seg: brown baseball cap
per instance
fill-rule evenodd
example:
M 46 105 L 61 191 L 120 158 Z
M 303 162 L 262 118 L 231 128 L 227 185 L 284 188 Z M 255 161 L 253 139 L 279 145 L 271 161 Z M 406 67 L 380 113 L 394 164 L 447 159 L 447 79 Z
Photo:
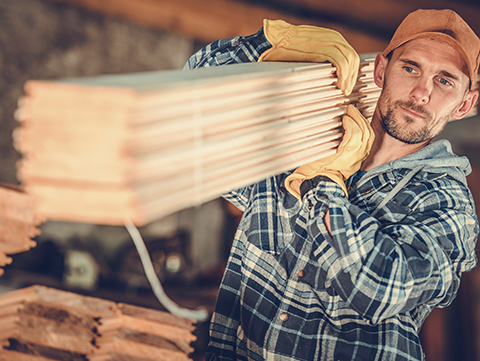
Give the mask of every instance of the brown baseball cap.
M 390 42 L 384 51 L 385 56 L 395 49 L 412 40 L 422 38 L 429 38 L 438 40 L 446 43 L 455 48 L 465 61 L 468 71 L 471 88 L 474 86 L 478 72 L 480 51 L 480 39 L 465 21 L 455 12 L 451 10 L 425 10 L 421 9 L 410 13 L 402 22 L 397 29 Z

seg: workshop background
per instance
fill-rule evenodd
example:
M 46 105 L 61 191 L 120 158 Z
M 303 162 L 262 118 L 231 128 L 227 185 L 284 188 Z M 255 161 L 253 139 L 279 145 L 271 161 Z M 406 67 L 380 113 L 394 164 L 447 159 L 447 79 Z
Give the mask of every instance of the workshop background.
M 475 0 L 450 1 L 442 0 L 371 0 L 367 2 L 351 0 L 324 1 L 320 0 L 202 0 L 0 0 L 0 182 L 17 184 L 15 164 L 20 157 L 12 145 L 12 132 L 17 125 L 14 114 L 24 83 L 30 79 L 48 79 L 174 69 L 181 68 L 190 55 L 208 43 L 221 38 L 254 33 L 261 27 L 263 18 L 287 20 L 295 24 L 308 24 L 329 27 L 339 30 L 360 53 L 374 53 L 382 50 L 405 15 L 418 8 L 453 8 L 480 34 L 480 4 Z M 121 302 L 162 309 L 152 294 L 133 245 L 125 229 L 118 227 L 49 221 L 42 226 L 42 235 L 37 238 L 38 246 L 27 252 L 13 256 L 14 260 L 0 279 L 0 293 L 33 284 L 40 284 Z M 223 200 L 218 199 L 195 208 L 187 209 L 149 224 L 141 229 L 159 276 L 170 296 L 182 306 L 192 308 L 204 305 L 211 313 L 229 248 L 240 214 Z M 444 310 L 435 310 L 421 331 L 429 361 L 480 360 L 480 268 L 464 276 L 459 296 L 452 306 Z M 474 117 L 449 124 L 440 137 L 450 139 L 457 154 L 467 155 L 472 162 L 473 172 L 468 179 L 476 201 L 480 206 L 480 118 Z M 197 325 L 194 359 L 201 360 L 205 350 L 208 322 Z

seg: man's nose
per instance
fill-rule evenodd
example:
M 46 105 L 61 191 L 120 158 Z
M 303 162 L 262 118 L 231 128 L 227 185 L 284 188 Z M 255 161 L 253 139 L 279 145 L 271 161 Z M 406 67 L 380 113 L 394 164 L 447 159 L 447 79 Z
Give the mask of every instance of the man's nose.
M 411 100 L 412 100 L 418 104 L 426 104 L 429 102 L 433 85 L 432 81 L 428 79 L 421 77 L 416 81 L 412 90 L 411 91 L 410 96 Z

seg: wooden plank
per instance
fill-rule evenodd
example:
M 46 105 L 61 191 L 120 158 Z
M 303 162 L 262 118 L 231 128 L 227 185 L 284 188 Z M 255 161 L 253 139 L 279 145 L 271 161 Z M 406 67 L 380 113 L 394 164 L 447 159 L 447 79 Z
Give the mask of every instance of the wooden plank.
M 19 316 L 13 313 L 5 315 L 1 318 L 2 322 L 2 326 L 0 330 L 0 343 L 4 344 L 8 344 L 8 339 L 15 337 L 18 333 L 17 323 L 19 320 Z
M 123 325 L 122 329 L 123 328 L 142 333 L 154 335 L 161 337 L 168 340 L 182 340 L 188 343 L 192 342 L 197 338 L 192 335 L 190 330 L 174 325 L 167 324 L 163 324 L 161 328 L 159 327 L 159 323 L 153 321 L 126 315 L 122 315 L 118 316 L 121 321 Z
M 191 332 L 194 331 L 195 327 L 193 321 L 183 318 L 177 316 L 170 313 L 164 312 L 157 310 L 154 311 L 150 309 L 124 303 L 119 303 L 118 306 L 119 310 L 126 316 L 134 317 L 142 319 L 169 325 L 173 325 L 179 327 L 187 329 Z
M 0 306 L 0 317 L 4 320 L 8 318 L 10 316 L 14 315 L 14 319 L 17 320 L 19 319 L 18 313 L 24 306 L 24 302 L 20 303 L 16 302 L 18 303 L 2 304 Z
M 21 352 L 6 350 L 4 349 L 0 351 L 0 361 L 56 361 L 56 360 L 46 357 L 30 354 L 21 353 Z
M 12 262 L 12 258 L 6 256 L 26 251 L 37 245 L 33 238 L 41 233 L 39 225 L 45 221 L 45 217 L 40 214 L 35 206 L 34 199 L 21 188 L 17 186 L 8 184 L 0 184 L 0 216 L 2 221 L 0 223 L 0 267 L 4 267 Z M 0 268 L 0 272 L 0 276 L 4 274 L 4 269 Z
M 1 294 L 0 295 L 0 309 L 5 307 L 9 307 L 16 304 L 22 304 L 22 302 L 26 302 L 39 299 L 36 293 L 37 287 L 29 287 L 20 289 Z
M 123 178 L 128 165 L 121 156 L 124 142 L 128 134 L 127 121 L 132 103 L 136 98 L 136 94 L 126 89 L 121 89 L 97 87 L 87 90 L 68 84 L 41 82 L 37 84 L 26 83 L 26 90 L 31 97 L 23 100 L 24 104 L 21 108 L 24 112 L 20 128 L 14 132 L 14 145 L 16 149 L 29 155 L 25 162 L 39 162 L 39 168 L 44 167 L 51 172 L 55 171 L 73 173 L 78 177 L 88 181 L 93 173 L 99 177 L 107 173 L 109 177 L 100 180 L 113 182 Z M 77 160 L 76 167 L 69 166 L 71 158 Z M 42 158 L 44 154 L 54 154 L 53 157 Z M 77 164 L 85 160 L 87 163 Z M 23 180 L 20 172 L 19 180 Z M 36 119 L 32 123 L 29 119 Z
M 62 220 L 66 221 L 118 225 L 123 225 L 125 219 L 130 219 L 137 224 L 143 224 L 145 215 L 137 201 L 134 192 L 124 187 L 115 187 L 111 185 L 104 187 L 90 187 L 86 184 L 80 185 L 50 182 L 33 182 L 28 186 L 31 193 L 36 199 L 39 205 L 39 210 L 44 214 L 48 215 L 50 219 Z
M 91 338 L 95 334 L 94 330 L 100 325 L 96 319 L 101 316 L 104 317 L 111 316 L 110 309 L 103 312 L 94 312 L 92 316 L 91 308 L 85 309 L 79 309 L 71 305 L 61 303 L 61 301 L 50 302 L 46 302 L 39 300 L 31 302 L 26 302 L 24 306 L 18 312 L 20 318 L 17 325 L 24 327 L 35 327 L 40 326 L 52 330 L 60 330 L 59 332 L 67 334 L 80 335 L 81 331 L 74 331 L 78 327 L 87 330 L 87 338 Z M 83 301 L 83 297 L 75 297 L 79 300 L 78 304 Z M 93 299 L 99 303 L 103 303 L 102 300 Z M 90 302 L 93 304 L 97 302 Z M 101 309 L 104 310 L 103 306 Z
M 99 317 L 115 317 L 117 314 L 115 302 L 95 297 L 85 296 L 70 292 L 42 286 L 32 286 L 32 289 L 38 299 L 34 302 L 30 301 L 31 304 L 42 305 L 51 305 L 60 310 L 64 310 L 73 315 L 79 315 L 82 317 L 94 318 Z
M 31 239 L 41 233 L 37 226 L 45 219 L 36 212 L 32 199 L 28 194 L 21 190 L 15 190 L 9 187 L 0 185 L 0 214 L 2 217 L 2 221 L 0 224 L 0 252 L 8 254 L 13 254 L 26 251 L 37 244 Z
M 190 346 L 190 341 L 172 339 L 163 337 L 149 333 L 144 333 L 135 331 L 128 328 L 120 328 L 115 329 L 115 332 L 111 332 L 111 336 L 106 335 L 102 335 L 102 338 L 97 346 L 103 349 L 107 350 L 114 347 L 114 340 L 121 340 L 129 343 L 134 342 L 141 345 L 147 345 L 155 347 L 162 350 L 180 352 L 187 355 L 193 352 L 194 348 Z M 157 324 L 156 328 L 160 328 Z M 121 353 L 121 350 L 117 351 Z
M 86 337 L 85 333 L 77 335 L 64 333 L 57 329 L 52 331 L 51 327 L 51 323 L 43 322 L 37 322 L 33 324 L 34 320 L 31 318 L 27 321 L 31 322 L 28 327 L 24 327 L 21 325 L 17 325 L 15 332 L 11 333 L 9 338 L 13 338 L 22 343 L 37 344 L 47 347 L 80 354 L 89 354 L 94 352 L 95 348 L 91 343 L 94 337 Z M 72 331 L 79 331 L 83 328 L 69 325 Z M 40 328 L 40 326 L 47 326 L 47 329 Z M 63 331 L 68 330 L 67 326 Z
M 167 361 L 192 361 L 184 352 L 151 346 L 146 344 L 118 338 L 115 338 L 110 346 L 110 349 L 105 345 L 106 350 L 112 353 L 129 356 L 141 359 L 154 361 L 158 360 Z M 105 356 L 100 354 L 98 360 L 95 354 L 94 354 L 89 357 L 90 361 L 104 360 Z
M 58 360 L 81 361 L 85 361 L 85 354 L 80 354 L 68 351 L 39 344 L 33 343 L 25 343 L 13 338 L 8 339 L 9 344 L 2 349 L 0 349 L 0 355 L 2 355 L 4 351 L 8 352 L 13 351 L 23 354 L 30 355 L 37 355 L 43 357 L 48 360 Z

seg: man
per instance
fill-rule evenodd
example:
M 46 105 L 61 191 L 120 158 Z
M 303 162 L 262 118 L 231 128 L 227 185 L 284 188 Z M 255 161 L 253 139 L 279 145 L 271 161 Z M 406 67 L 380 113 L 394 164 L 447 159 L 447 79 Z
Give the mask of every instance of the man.
M 214 360 L 240 359 L 259 360 L 424 360 L 418 334 L 423 322 L 433 308 L 449 306 L 457 293 L 462 273 L 476 266 L 474 247 L 478 234 L 478 222 L 466 179 L 471 167 L 466 159 L 453 154 L 447 141 L 430 142 L 441 131 L 450 118 L 459 119 L 467 114 L 479 95 L 472 89 L 478 69 L 480 39 L 457 14 L 448 10 L 420 10 L 411 14 L 402 22 L 385 51 L 376 58 L 374 76 L 375 82 L 382 90 L 371 124 L 376 138 L 370 137 L 370 127 L 353 107 L 344 119 L 345 135 L 337 154 L 230 193 L 225 197 L 244 212 L 231 251 L 211 325 L 211 338 L 207 358 Z M 257 60 L 266 56 L 273 60 L 299 60 L 299 52 L 307 60 L 332 61 L 337 67 L 340 88 L 347 94 L 353 85 L 350 75 L 357 70 L 347 42 L 330 30 L 266 21 L 264 27 L 255 35 L 215 42 L 193 56 L 187 64 L 187 68 Z M 271 57 L 279 48 L 281 55 Z

